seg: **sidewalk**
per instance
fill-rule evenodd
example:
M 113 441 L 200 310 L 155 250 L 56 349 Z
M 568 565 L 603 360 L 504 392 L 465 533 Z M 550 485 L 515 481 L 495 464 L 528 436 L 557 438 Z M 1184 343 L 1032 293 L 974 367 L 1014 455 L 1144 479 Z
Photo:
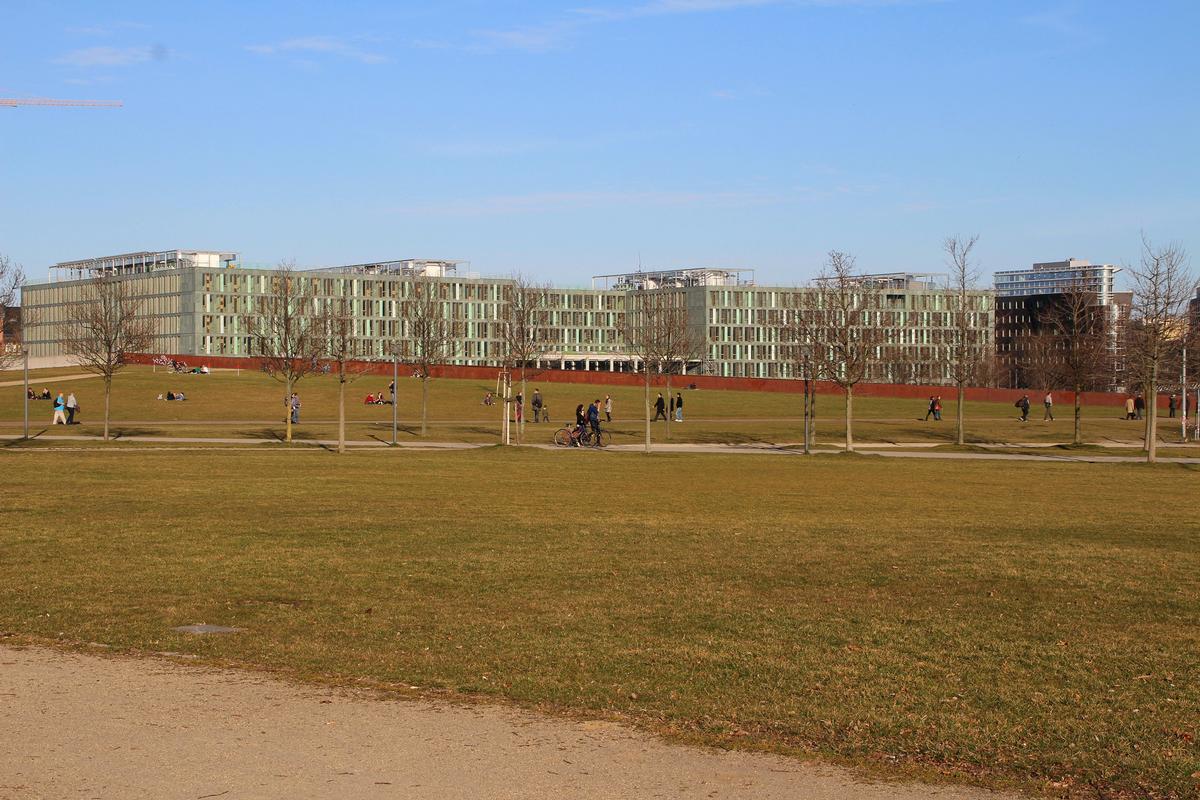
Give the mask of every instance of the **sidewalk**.
M 960 460 L 1039 461 L 1092 463 L 1143 463 L 1145 457 L 1078 453 L 1028 454 L 1006 453 L 1002 449 L 1054 447 L 1054 444 L 1027 444 L 1011 443 L 979 446 L 999 450 L 991 453 L 975 453 L 932 451 L 937 443 L 861 443 L 856 446 L 856 453 L 878 457 Z M 313 446 L 330 449 L 337 447 L 337 441 L 328 439 L 294 439 L 291 444 L 277 438 L 182 437 L 130 435 L 113 438 L 112 445 L 130 442 L 147 444 L 277 446 Z M 709 444 L 653 443 L 652 452 L 658 454 L 735 454 L 803 456 L 798 444 Z M 644 453 L 644 444 L 618 444 L 602 448 L 561 448 L 552 444 L 531 443 L 515 447 L 578 453 Z M 460 442 L 408 441 L 398 443 L 396 447 L 408 450 L 470 450 L 496 446 L 496 442 Z M 76 444 L 102 442 L 101 436 L 79 435 L 34 434 L 34 440 Z M 346 440 L 347 449 L 386 449 L 392 447 L 387 439 Z M 1200 464 L 1200 457 L 1173 457 L 1165 455 L 1159 457 L 1160 463 L 1183 464 Z M 844 451 L 835 445 L 823 444 L 813 454 L 819 456 L 839 455 Z M 23 448 L 10 446 L 2 449 L 19 452 L 47 452 L 49 448 Z M 0 441 L 16 442 L 23 438 L 17 434 L 0 434 Z M 1113 447 L 1132 448 L 1132 444 L 1120 444 Z M 1180 446 L 1162 444 L 1160 448 Z
M 48 377 L 30 377 L 30 386 L 36 389 L 43 387 L 51 388 L 58 383 L 66 381 L 75 381 L 90 378 L 97 378 L 97 375 L 90 373 L 80 373 L 67 375 Z M 20 386 L 24 386 L 24 378 L 17 380 L 0 381 L 0 388 Z

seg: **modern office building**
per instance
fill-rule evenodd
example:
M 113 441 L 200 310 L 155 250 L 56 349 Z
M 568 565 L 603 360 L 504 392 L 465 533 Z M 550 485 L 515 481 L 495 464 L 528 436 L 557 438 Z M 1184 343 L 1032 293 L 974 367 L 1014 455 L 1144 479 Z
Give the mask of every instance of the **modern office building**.
M 1119 267 L 1109 264 L 1092 265 L 1089 261 L 1071 258 L 1062 261 L 1034 263 L 1030 269 L 1002 271 L 995 272 L 994 288 L 998 299 L 1013 297 L 1060 294 L 1073 289 L 1083 289 L 1096 295 L 1100 305 L 1108 305 L 1112 300 L 1115 283 L 1115 274 L 1120 271 Z
M 591 288 L 550 288 L 545 316 L 546 346 L 535 360 L 544 367 L 596 371 L 637 371 L 641 364 L 624 342 L 626 311 L 650 293 L 668 293 L 687 310 L 687 322 L 699 347 L 686 366 L 689 373 L 745 377 L 792 377 L 780 324 L 791 314 L 802 313 L 812 287 L 758 287 L 749 269 L 691 268 L 595 276 Z M 25 286 L 22 297 L 35 322 L 25 334 L 34 357 L 61 356 L 58 332 L 68 306 L 86 298 L 89 280 L 101 276 L 126 281 L 155 325 L 155 352 L 197 357 L 253 355 L 245 318 L 255 312 L 258 297 L 271 291 L 273 271 L 242 266 L 234 252 L 173 250 L 64 262 L 51 269 L 51 282 Z M 402 309 L 417 280 L 437 285 L 446 318 L 454 320 L 461 333 L 447 362 L 458 365 L 497 366 L 502 352 L 502 322 L 514 279 L 480 277 L 460 270 L 463 261 L 404 259 L 302 271 L 316 298 L 348 297 L 352 300 L 361 350 L 365 357 L 387 359 L 395 343 L 408 335 Z M 887 331 L 872 381 L 946 383 L 957 296 L 936 281 L 936 276 L 899 273 L 859 277 L 862 291 L 877 298 L 870 324 Z M 967 299 L 973 346 L 988 351 L 992 346 L 993 298 L 991 291 L 972 291 Z
M 1061 305 L 1067 292 L 1083 291 L 1093 295 L 1098 311 L 1097 323 L 1104 326 L 1112 362 L 1111 373 L 1088 389 L 1106 390 L 1120 385 L 1123 370 L 1122 331 L 1129 314 L 1132 296 L 1129 292 L 1115 292 L 1115 275 L 1121 269 L 1111 264 L 1092 265 L 1089 261 L 1070 258 L 1062 261 L 1035 263 L 1028 269 L 995 272 L 996 309 L 995 314 L 995 339 L 1000 385 L 1007 388 L 1046 388 L 1030 386 L 1038 370 L 1030 370 L 1031 362 L 1054 350 L 1050 347 L 1035 348 L 1034 343 L 1048 331 L 1046 323 L 1049 314 Z

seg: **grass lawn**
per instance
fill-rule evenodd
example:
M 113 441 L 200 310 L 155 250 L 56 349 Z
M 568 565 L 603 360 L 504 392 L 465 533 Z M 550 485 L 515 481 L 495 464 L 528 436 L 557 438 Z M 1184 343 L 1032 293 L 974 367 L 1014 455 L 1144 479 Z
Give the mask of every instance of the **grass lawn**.
M 272 438 L 283 433 L 282 385 L 257 372 L 218 371 L 206 376 L 173 374 L 147 367 L 127 367 L 115 381 L 112 418 L 116 432 L 124 434 Z M 801 398 L 796 394 L 723 391 L 684 391 L 686 423 L 672 426 L 672 442 L 795 442 L 801 440 Z M 481 405 L 483 394 L 495 385 L 467 380 L 432 380 L 428 440 L 442 441 L 497 442 L 501 410 Z M 855 402 L 855 437 L 860 442 L 953 442 L 954 404 L 947 390 L 943 422 L 924 421 L 924 401 L 858 397 Z M 1021 424 L 1011 403 L 967 403 L 969 442 L 1070 442 L 1072 426 L 1068 395 L 1059 395 L 1058 420 L 1042 423 L 1040 407 L 1033 409 L 1033 421 Z M 622 386 L 534 383 L 529 388 L 539 387 L 558 425 L 573 419 L 575 406 L 611 394 L 614 400 L 614 441 L 633 444 L 642 438 L 642 389 Z M 35 380 L 34 387 L 75 392 L 81 405 L 83 426 L 51 429 L 52 405 L 44 400 L 31 403 L 31 430 L 96 435 L 101 428 L 103 399 L 100 379 L 53 382 L 52 376 Z M 329 376 L 306 377 L 297 387 L 304 405 L 297 437 L 327 439 L 336 437 L 336 381 Z M 361 402 L 368 392 L 386 391 L 388 376 L 365 376 L 348 386 L 348 437 L 391 439 L 391 406 L 366 406 Z M 1112 407 L 1086 407 L 1084 437 L 1095 442 L 1134 440 L 1141 436 L 1142 423 L 1121 421 L 1120 410 Z M 841 395 L 822 395 L 818 402 L 817 440 L 835 445 L 844 440 L 844 407 Z M 400 435 L 407 441 L 419 441 L 420 382 L 410 377 L 399 381 Z M 23 400 L 21 386 L 0 387 L 0 433 L 20 432 Z M 1163 440 L 1178 440 L 1177 420 L 1161 420 L 1159 431 Z M 529 441 L 549 442 L 554 425 L 528 430 Z M 183 390 L 189 399 L 181 404 L 154 399 L 169 390 Z M 665 441 L 666 425 L 660 422 L 654 426 L 654 440 Z M 19 372 L 0 373 L 0 379 L 20 379 Z
M 119 651 L 169 651 L 199 655 L 204 662 L 270 669 L 303 680 L 362 683 L 409 692 L 503 700 L 531 707 L 623 719 L 685 740 L 818 756 L 888 774 L 1026 787 L 1076 797 L 1195 797 L 1200 783 L 1200 515 L 1194 497 L 1200 470 L 1178 465 L 888 461 L 871 457 L 655 456 L 492 449 L 453 453 L 370 451 L 338 457 L 318 450 L 237 453 L 109 448 L 70 452 L 0 451 L 5 478 L 0 516 L 0 628 L 9 639 L 106 644 Z M 245 633 L 219 638 L 179 636 L 170 628 L 195 621 L 245 627 Z

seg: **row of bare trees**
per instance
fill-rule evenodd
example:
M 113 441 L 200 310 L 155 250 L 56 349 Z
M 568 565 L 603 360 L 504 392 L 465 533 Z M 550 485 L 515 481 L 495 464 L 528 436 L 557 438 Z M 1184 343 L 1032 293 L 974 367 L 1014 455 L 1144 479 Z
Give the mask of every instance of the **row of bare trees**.
M 1200 362 L 1200 325 L 1186 313 L 1186 304 L 1198 288 L 1190 272 L 1187 253 L 1179 243 L 1157 246 L 1144 236 L 1138 264 L 1129 268 L 1134 296 L 1128 319 L 1120 319 L 1118 307 L 1101 305 L 1094 283 L 1080 279 L 1050 299 L 1038 314 L 1038 333 L 1029 336 L 1017 358 L 1027 385 L 1046 390 L 1060 388 L 1073 392 L 1073 442 L 1083 443 L 1081 394 L 1086 390 L 1121 383 L 1147 400 L 1142 444 L 1150 462 L 1157 458 L 1157 397 L 1164 391 L 1178 391 L 1185 399 L 1191 385 L 1182 375 L 1190 369 L 1194 382 Z
M 777 318 L 783 354 L 795 378 L 803 382 L 804 450 L 810 453 L 816 402 L 815 381 L 831 381 L 843 392 L 845 403 L 845 451 L 854 452 L 854 395 L 857 385 L 868 380 L 903 347 L 889 338 L 897 329 L 884 324 L 888 317 L 886 292 L 858 275 L 854 255 L 836 250 L 829 252 L 821 273 L 810 290 L 802 294 L 800 306 Z M 956 438 L 960 445 L 964 440 L 964 387 L 974 383 L 987 368 L 990 357 L 987 326 L 980 324 L 979 310 L 974 307 L 974 285 L 979 277 L 971 255 L 978 236 L 948 238 L 943 245 L 951 275 L 951 291 L 946 295 L 952 320 L 944 351 L 949 373 L 958 391 Z
M 818 380 L 837 384 L 845 396 L 845 447 L 854 451 L 854 397 L 856 385 L 870 378 L 904 346 L 890 340 L 886 293 L 858 276 L 853 255 L 831 250 L 821 274 L 796 307 L 775 316 L 781 359 L 803 386 L 805 450 L 811 444 Z M 363 370 L 363 360 L 381 355 L 363 350 L 367 337 L 347 280 L 341 295 L 318 296 L 317 279 L 284 262 L 270 277 L 271 285 L 243 318 L 243 328 L 265 371 L 284 384 L 286 402 L 301 379 L 316 371 L 334 371 L 339 384 L 338 451 L 345 450 L 345 389 Z M 1161 385 L 1170 383 L 1196 326 L 1189 326 L 1181 311 L 1196 287 L 1181 245 L 1157 247 L 1144 238 L 1140 264 L 1131 270 L 1135 292 L 1134 310 L 1121 335 L 1127 374 L 1148 399 L 1146 447 L 1149 460 L 1155 457 L 1156 396 Z M 1024 357 L 1026 370 L 1040 386 L 1071 389 L 1075 397 L 1074 441 L 1082 442 L 1080 394 L 1113 368 L 1114 330 L 1092 287 L 1082 282 L 1064 292 L 1044 310 L 1040 336 L 1034 337 Z M 152 351 L 154 329 L 124 280 L 100 277 L 87 284 L 80 302 L 69 304 L 59 334 L 65 351 L 105 381 L 104 436 L 108 439 L 112 381 L 127 353 Z M 651 448 L 651 387 L 656 375 L 665 378 L 668 397 L 673 379 L 704 359 L 705 322 L 686 308 L 688 294 L 667 289 L 632 292 L 623 317 L 626 354 L 639 362 L 644 381 L 646 451 Z M 979 381 L 990 365 L 986 326 L 981 324 L 972 289 L 979 276 L 972 255 L 977 236 L 947 238 L 943 246 L 952 286 L 946 295 L 952 323 L 941 345 L 948 373 L 957 389 L 956 440 L 964 442 L 964 387 Z M 447 314 L 440 281 L 414 277 L 397 316 L 406 328 L 388 339 L 384 354 L 413 367 L 422 382 L 421 434 L 427 433 L 431 368 L 450 359 L 464 336 L 463 323 Z M 518 276 L 504 289 L 498 353 L 488 354 L 519 376 L 520 397 L 527 400 L 527 378 L 545 354 L 562 346 L 554 334 L 550 288 Z M 23 277 L 20 268 L 0 257 L 0 309 L 11 305 Z M 285 414 L 287 441 L 292 439 L 291 414 Z M 522 413 L 516 434 L 521 442 L 525 426 Z M 0 358 L 11 360 L 14 351 L 4 350 Z

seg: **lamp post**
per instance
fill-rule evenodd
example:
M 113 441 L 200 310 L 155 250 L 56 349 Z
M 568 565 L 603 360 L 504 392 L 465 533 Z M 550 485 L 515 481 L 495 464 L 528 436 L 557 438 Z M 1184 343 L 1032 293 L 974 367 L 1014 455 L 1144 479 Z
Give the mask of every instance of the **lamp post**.
M 393 351 L 393 378 L 391 395 L 392 405 L 392 433 L 391 446 L 395 447 L 398 443 L 397 439 L 398 421 L 398 354 Z
M 28 440 L 29 436 L 29 397 L 30 393 L 29 380 L 29 352 L 27 347 L 22 342 L 23 369 L 24 387 L 24 423 L 23 438 Z

